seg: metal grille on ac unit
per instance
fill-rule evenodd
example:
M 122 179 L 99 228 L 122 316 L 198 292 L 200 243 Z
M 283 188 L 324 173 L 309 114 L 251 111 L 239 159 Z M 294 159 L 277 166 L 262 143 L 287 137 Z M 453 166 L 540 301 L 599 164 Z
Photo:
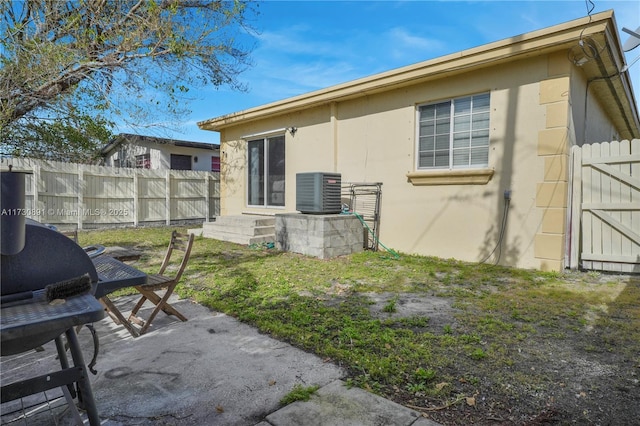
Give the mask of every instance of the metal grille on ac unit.
M 315 172 L 309 173 L 300 173 L 296 174 L 296 209 L 302 213 L 321 214 L 341 213 L 341 174 L 337 173 Z

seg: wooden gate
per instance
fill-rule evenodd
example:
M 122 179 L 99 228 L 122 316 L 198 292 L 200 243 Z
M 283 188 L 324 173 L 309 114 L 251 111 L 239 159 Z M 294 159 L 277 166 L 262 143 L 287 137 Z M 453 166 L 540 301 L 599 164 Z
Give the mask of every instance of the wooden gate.
M 580 147 L 574 146 L 571 153 L 572 159 L 570 205 L 567 265 L 571 268 L 620 272 L 640 272 L 640 139 L 591 144 Z

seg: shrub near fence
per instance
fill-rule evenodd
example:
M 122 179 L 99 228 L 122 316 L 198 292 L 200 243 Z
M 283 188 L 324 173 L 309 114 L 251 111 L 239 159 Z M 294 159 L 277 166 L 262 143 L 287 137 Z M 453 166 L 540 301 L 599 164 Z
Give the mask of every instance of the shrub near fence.
M 56 225 L 76 225 L 78 229 L 117 225 L 122 226 L 130 225 L 135 226 L 153 223 L 168 224 L 185 221 L 208 221 L 219 214 L 219 173 L 198 171 L 158 170 L 107 167 L 20 158 L 2 158 L 0 164 L 1 170 L 7 170 L 10 164 L 15 171 L 28 171 L 26 179 L 26 199 L 24 215 L 40 222 Z

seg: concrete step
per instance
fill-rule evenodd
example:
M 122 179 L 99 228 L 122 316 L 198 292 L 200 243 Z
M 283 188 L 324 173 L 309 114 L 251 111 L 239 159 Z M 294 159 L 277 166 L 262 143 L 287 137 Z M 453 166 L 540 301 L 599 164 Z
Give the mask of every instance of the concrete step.
M 236 216 L 219 216 L 212 222 L 205 222 L 201 230 L 197 235 L 201 235 L 205 237 L 247 245 L 269 242 L 275 242 L 275 217 L 242 215 Z
M 203 235 L 203 228 L 191 228 L 186 231 L 190 234 L 194 234 L 194 236 L 198 237 Z
M 220 232 L 221 233 L 232 233 L 250 236 L 258 236 L 262 235 L 275 234 L 275 224 L 270 226 L 257 226 L 234 224 L 212 222 L 203 224 L 203 232 L 214 233 Z
M 257 236 L 253 236 L 233 233 L 219 232 L 210 232 L 204 229 L 201 235 L 206 238 L 211 238 L 223 241 L 233 242 L 234 243 L 246 245 L 257 244 L 269 242 L 275 242 L 275 234 Z
M 275 217 L 267 216 L 236 215 L 232 216 L 217 216 L 213 222 L 207 222 L 203 225 L 218 224 L 224 224 L 232 226 L 275 226 Z

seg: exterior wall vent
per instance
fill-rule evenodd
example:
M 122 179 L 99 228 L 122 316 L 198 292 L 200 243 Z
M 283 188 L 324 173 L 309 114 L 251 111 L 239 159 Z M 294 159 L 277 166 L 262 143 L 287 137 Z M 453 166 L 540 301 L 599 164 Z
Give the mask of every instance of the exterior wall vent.
M 341 212 L 341 174 L 336 173 L 314 172 L 308 173 L 300 173 L 296 174 L 296 209 L 302 213 L 313 214 L 332 214 Z

